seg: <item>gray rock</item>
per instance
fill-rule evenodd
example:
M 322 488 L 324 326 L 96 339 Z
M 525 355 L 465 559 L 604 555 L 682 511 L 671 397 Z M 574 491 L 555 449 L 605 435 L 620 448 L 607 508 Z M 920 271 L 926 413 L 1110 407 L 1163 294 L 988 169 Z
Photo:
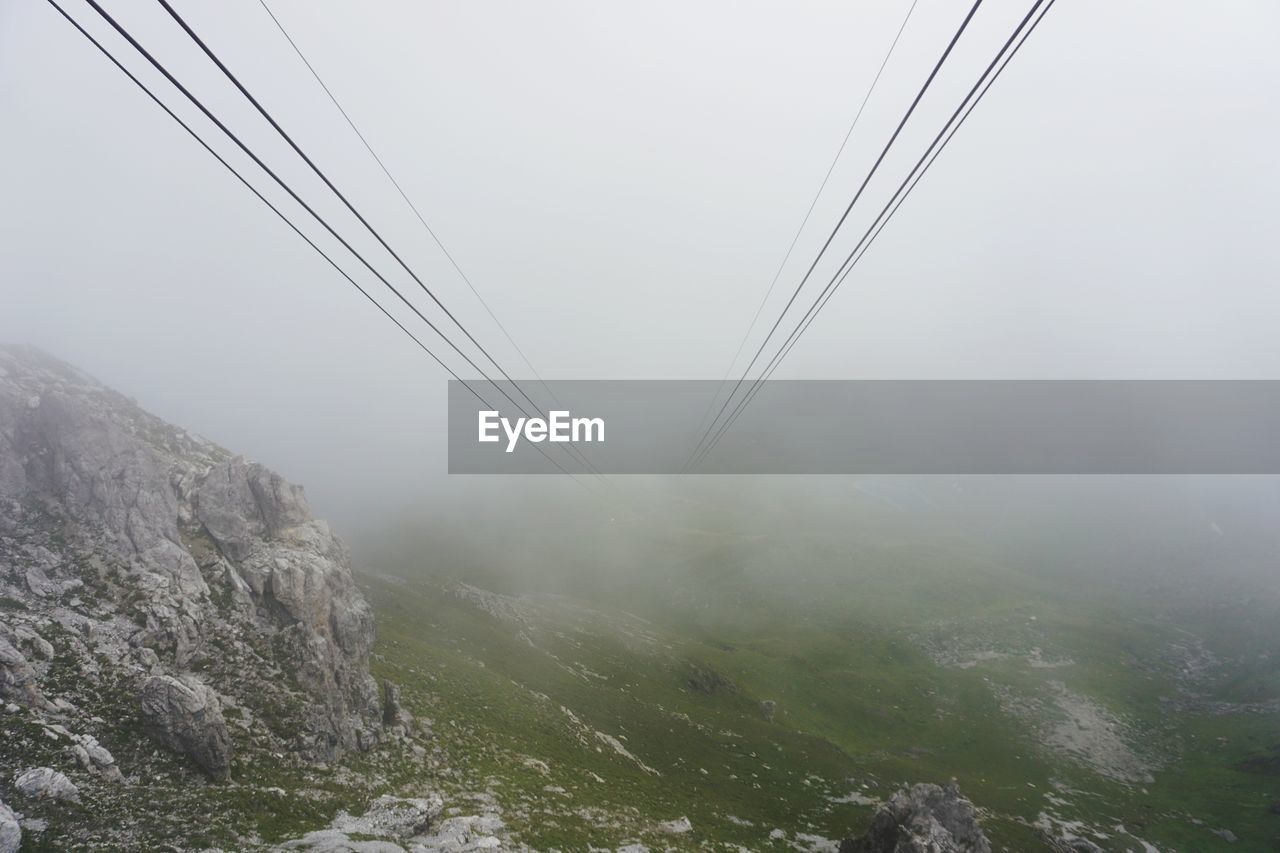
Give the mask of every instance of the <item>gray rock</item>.
M 84 769 L 97 773 L 106 780 L 118 783 L 123 781 L 123 775 L 120 769 L 116 766 L 114 756 L 91 735 L 74 734 L 70 736 L 74 742 L 70 749 L 72 754 Z
M 317 760 L 332 761 L 344 750 L 367 748 L 380 740 L 382 705 L 367 665 L 374 637 L 373 613 L 353 582 L 348 551 L 323 521 L 312 518 L 303 491 L 263 466 L 246 461 L 166 423 L 72 367 L 30 348 L 0 346 L 0 582 L 31 610 L 64 625 L 86 642 L 71 649 L 86 673 L 115 665 L 132 677 L 201 669 L 222 694 L 258 697 L 273 694 L 273 707 L 291 706 L 299 716 L 272 717 L 272 738 Z M 33 661 L 47 658 L 52 647 L 34 631 L 28 641 L 2 635 L 10 647 L 0 646 L 0 699 L 45 708 Z M 215 665 L 231 643 L 235 659 L 261 662 L 261 667 L 228 674 Z M 287 689 L 294 680 L 310 695 L 304 700 Z M 31 533 L 39 529 L 57 530 L 57 540 Z M 11 541 L 21 558 L 4 561 Z M 268 653 L 253 639 L 272 637 Z
M 262 540 L 279 538 L 291 529 L 312 522 L 312 517 L 302 489 L 290 483 L 260 464 L 246 462 L 242 457 L 234 457 L 211 469 L 200 481 L 194 495 L 195 514 L 222 551 L 231 559 L 239 561 L 248 557 Z
M 500 848 L 502 844 L 501 837 L 505 832 L 505 825 L 501 818 L 495 814 L 450 817 L 442 821 L 427 834 L 415 837 L 411 849 L 415 853 L 419 851 L 439 851 L 451 853 L 455 851 L 469 851 Z
M 0 697 L 27 707 L 44 707 L 46 703 L 37 684 L 36 675 L 26 658 L 10 641 L 0 634 Z
M 0 853 L 17 853 L 21 845 L 21 829 L 17 815 L 2 801 L 0 801 Z
M 765 699 L 760 704 L 761 713 L 766 720 L 772 722 L 776 712 L 777 706 L 776 701 Z
M 1076 837 L 1067 839 L 1048 839 L 1056 853 L 1107 853 L 1101 847 L 1089 839 Z
M 437 794 L 422 798 L 401 798 L 384 795 L 373 801 L 362 815 L 358 817 L 342 814 L 332 822 L 331 828 L 348 834 L 380 837 L 407 840 L 427 832 L 443 811 L 443 801 Z
M 34 630 L 27 626 L 18 626 L 13 632 L 18 644 L 30 658 L 35 658 L 43 660 L 51 660 L 54 655 L 54 647 Z
M 16 777 L 13 786 L 24 796 L 31 799 L 48 799 L 79 803 L 79 789 L 65 775 L 48 767 L 38 767 L 27 770 Z
M 405 853 L 405 848 L 392 842 L 377 840 L 357 840 L 338 830 L 326 829 L 311 832 L 299 839 L 283 843 L 278 848 L 282 850 L 304 850 L 313 853 Z
M 401 704 L 400 688 L 389 680 L 383 679 L 383 704 L 382 721 L 385 726 L 401 726 L 407 733 L 410 729 L 413 722 L 413 717 Z
M 148 733 L 173 750 L 188 755 L 214 780 L 229 780 L 232 751 L 229 733 L 215 692 L 191 676 L 176 677 L 162 675 L 146 678 L 139 695 L 144 723 Z
M 980 827 L 974 805 L 962 796 L 954 784 L 944 787 L 932 784 L 918 784 L 899 791 L 875 812 L 869 829 L 862 837 L 844 840 L 839 847 L 840 853 L 991 853 L 991 845 Z
M 691 822 L 685 815 L 680 818 L 659 823 L 657 826 L 658 831 L 668 834 L 679 835 L 691 832 L 693 828 Z

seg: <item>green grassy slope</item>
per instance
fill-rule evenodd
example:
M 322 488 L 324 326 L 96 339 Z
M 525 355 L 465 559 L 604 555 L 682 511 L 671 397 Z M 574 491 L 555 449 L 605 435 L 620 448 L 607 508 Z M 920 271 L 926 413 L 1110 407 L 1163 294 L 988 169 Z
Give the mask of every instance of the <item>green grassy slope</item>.
M 645 545 L 645 568 L 604 579 L 567 565 L 558 580 L 492 568 L 462 570 L 400 545 L 383 549 L 366 584 L 380 619 L 380 670 L 402 685 L 412 710 L 433 718 L 453 774 L 440 782 L 455 797 L 493 795 L 519 840 L 538 848 L 578 849 L 634 841 L 693 849 L 717 841 L 758 849 L 816 846 L 858 832 L 870 817 L 871 803 L 906 782 L 956 780 L 981 809 L 998 849 L 1050 849 L 1044 835 L 1084 834 L 1107 850 L 1239 850 L 1211 830 L 1228 828 L 1250 849 L 1264 849 L 1280 831 L 1280 816 L 1268 811 L 1280 788 L 1268 755 L 1280 745 L 1277 680 L 1280 625 L 1267 619 L 1275 603 L 1262 596 L 1242 603 L 1229 628 L 1200 596 L 1195 607 L 1134 595 L 1103 582 L 1074 583 L 1021 566 L 974 541 L 942 530 L 930 537 L 800 529 L 747 536 L 710 527 Z M 463 592 L 458 581 L 473 577 L 510 595 Z M 1215 663 L 1208 674 L 1188 674 L 1189 661 L 1207 650 Z M 688 816 L 694 831 L 670 836 L 659 823 Z M 777 703 L 772 722 L 760 709 L 764 699 Z M 578 599 L 546 593 L 548 589 L 573 590 Z

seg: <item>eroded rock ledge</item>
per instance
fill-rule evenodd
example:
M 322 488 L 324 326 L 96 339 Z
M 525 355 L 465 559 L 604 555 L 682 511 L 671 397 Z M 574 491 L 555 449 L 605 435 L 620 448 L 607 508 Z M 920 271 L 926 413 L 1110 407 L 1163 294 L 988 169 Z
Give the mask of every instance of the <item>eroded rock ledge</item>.
M 226 779 L 235 763 L 228 727 L 248 732 L 253 742 L 322 762 L 385 738 L 379 690 L 366 669 L 375 634 L 372 611 L 354 584 L 347 550 L 324 521 L 313 518 L 302 490 L 268 469 L 152 416 L 128 399 L 56 359 L 29 348 L 0 346 L 0 594 L 7 606 L 0 610 L 0 701 L 57 714 L 78 706 L 74 694 L 50 702 L 41 680 L 55 649 L 46 633 L 57 631 L 58 653 L 80 659 L 87 689 L 120 684 L 133 691 L 138 719 L 159 742 L 187 754 L 214 779 Z

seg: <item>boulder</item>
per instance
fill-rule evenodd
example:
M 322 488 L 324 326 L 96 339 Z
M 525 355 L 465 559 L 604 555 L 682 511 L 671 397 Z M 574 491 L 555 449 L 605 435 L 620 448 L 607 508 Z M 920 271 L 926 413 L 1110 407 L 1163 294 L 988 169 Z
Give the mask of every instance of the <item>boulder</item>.
M 657 825 L 658 831 L 668 834 L 679 835 L 691 832 L 693 828 L 691 822 L 687 816 L 682 817 L 672 820 L 661 822 Z
M 0 853 L 17 853 L 21 845 L 21 830 L 18 817 L 4 802 L 0 800 Z
M 52 645 L 33 629 L 26 625 L 14 628 L 14 638 L 18 647 L 22 649 L 29 659 L 33 658 L 48 661 L 53 659 L 55 651 Z
M 38 767 L 27 770 L 16 777 L 13 786 L 24 796 L 30 799 L 46 799 L 79 803 L 79 789 L 64 774 L 48 767 Z
M 0 634 L 0 697 L 27 707 L 44 707 L 46 703 L 37 684 L 36 675 L 26 658 L 10 641 Z
M 877 809 L 867 832 L 862 837 L 846 839 L 840 844 L 839 853 L 991 853 L 992 848 L 978 822 L 976 810 L 972 803 L 963 797 L 955 785 L 917 784 L 901 790 Z
M 303 850 L 309 853 L 405 853 L 405 848 L 392 842 L 380 840 L 356 839 L 339 830 L 328 829 L 310 832 L 302 838 L 279 844 L 279 850 Z
M 720 693 L 732 693 L 737 691 L 736 685 L 728 677 L 708 666 L 692 663 L 689 667 L 687 682 L 689 689 L 695 692 L 708 695 Z
M 91 735 L 72 734 L 71 737 L 74 743 L 70 748 L 72 754 L 84 769 L 97 773 L 105 779 L 114 782 L 123 782 L 123 775 L 115 763 L 114 756 Z
M 382 718 L 384 726 L 402 726 L 406 733 L 410 731 L 413 720 L 412 715 L 402 707 L 401 700 L 400 688 L 389 680 L 383 679 L 383 713 Z
M 191 676 L 173 677 L 166 674 L 146 678 L 139 695 L 143 721 L 148 733 L 172 750 L 187 755 L 213 779 L 220 781 L 229 779 L 232 754 L 230 736 L 215 692 Z
M 443 811 L 443 799 L 438 795 L 433 794 L 424 798 L 402 798 L 386 795 L 380 797 L 373 801 L 362 815 L 358 817 L 342 814 L 333 821 L 331 828 L 349 834 L 406 840 L 426 833 Z

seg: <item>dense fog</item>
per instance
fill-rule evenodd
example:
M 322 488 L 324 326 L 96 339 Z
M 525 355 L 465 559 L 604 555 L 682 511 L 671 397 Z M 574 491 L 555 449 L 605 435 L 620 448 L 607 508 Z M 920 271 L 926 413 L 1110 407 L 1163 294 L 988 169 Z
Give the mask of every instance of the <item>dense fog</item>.
M 620 18 L 593 4 L 393 5 L 377 16 L 352 7 L 280 2 L 276 11 L 541 375 L 548 378 L 720 378 L 907 7 L 880 1 L 775 5 L 649 4 Z M 1275 342 L 1280 176 L 1271 144 L 1280 125 L 1274 3 L 1123 3 L 1089 0 L 1056 7 L 778 374 L 795 378 L 1268 378 L 1280 371 Z M 138 92 L 43 2 L 0 7 L 0 161 L 6 202 L 0 210 L 0 340 L 34 344 L 81 367 L 162 415 L 304 482 L 318 509 L 348 530 L 362 529 L 422 500 L 494 502 L 508 485 L 446 476 L 442 411 L 447 377 Z M 187 9 L 190 20 L 515 377 L 527 369 L 256 4 Z M 915 14 L 763 315 L 778 311 L 962 12 L 926 1 Z M 131 0 L 112 9 L 314 200 L 320 186 L 153 3 Z M 987 3 L 868 192 L 884 197 L 1023 10 L 1011 0 Z M 512 485 L 572 505 L 569 483 Z M 770 493 L 777 485 L 760 481 L 731 489 Z

